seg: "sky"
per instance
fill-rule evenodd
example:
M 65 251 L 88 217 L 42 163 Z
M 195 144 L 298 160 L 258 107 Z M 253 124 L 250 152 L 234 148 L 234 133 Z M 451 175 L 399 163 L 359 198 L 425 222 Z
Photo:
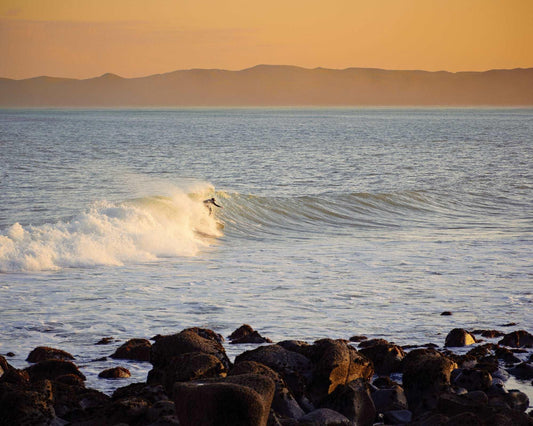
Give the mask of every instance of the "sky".
M 350 67 L 460 71 L 481 71 L 498 68 L 533 68 L 533 0 L 218 0 L 0 0 L 0 77 L 20 79 L 44 75 L 75 78 L 90 78 L 110 72 L 126 77 L 136 77 L 190 68 L 215 68 L 237 70 L 261 64 L 276 64 L 343 69 Z

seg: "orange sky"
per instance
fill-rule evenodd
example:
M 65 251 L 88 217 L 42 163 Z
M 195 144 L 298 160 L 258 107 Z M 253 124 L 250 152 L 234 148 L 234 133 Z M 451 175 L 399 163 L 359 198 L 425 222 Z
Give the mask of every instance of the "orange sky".
M 259 64 L 288 64 L 312 68 L 320 66 L 330 68 L 363 67 L 460 71 L 499 68 L 533 67 L 533 0 L 270 0 L 261 2 L 253 0 L 0 0 L 0 77 L 25 78 L 41 75 L 81 78 L 93 77 L 108 72 L 131 77 L 167 72 L 179 69 L 204 68 L 242 69 Z

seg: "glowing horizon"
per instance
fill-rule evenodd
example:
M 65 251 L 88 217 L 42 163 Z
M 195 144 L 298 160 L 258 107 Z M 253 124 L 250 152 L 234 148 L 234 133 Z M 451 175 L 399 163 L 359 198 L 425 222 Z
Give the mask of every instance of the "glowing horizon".
M 445 2 L 422 0 L 334 0 L 326 6 L 319 0 L 294 0 L 287 2 L 276 0 L 262 4 L 241 0 L 217 1 L 155 0 L 149 3 L 139 0 L 123 0 L 82 2 L 75 0 L 0 0 L 0 56 L 0 77 L 21 79 L 43 75 L 77 78 L 89 78 L 112 72 L 124 77 L 138 77 L 184 69 L 199 68 L 241 70 L 260 64 L 294 65 L 306 68 L 322 68 L 343 69 L 352 67 L 402 70 L 451 71 L 476 71 L 533 67 L 533 0 L 449 0 Z

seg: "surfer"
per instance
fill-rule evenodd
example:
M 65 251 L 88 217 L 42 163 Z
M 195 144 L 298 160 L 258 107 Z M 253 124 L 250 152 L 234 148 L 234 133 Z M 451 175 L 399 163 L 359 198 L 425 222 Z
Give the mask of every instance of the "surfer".
M 204 200 L 203 202 L 206 207 L 209 211 L 209 215 L 212 215 L 213 211 L 212 205 L 213 207 L 213 205 L 217 207 L 222 208 L 222 206 L 217 204 L 215 199 L 213 196 L 212 198 Z

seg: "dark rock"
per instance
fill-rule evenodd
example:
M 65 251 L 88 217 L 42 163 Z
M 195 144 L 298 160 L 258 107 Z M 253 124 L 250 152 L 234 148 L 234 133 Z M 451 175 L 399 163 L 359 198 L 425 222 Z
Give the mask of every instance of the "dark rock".
M 32 381 L 47 379 L 53 380 L 64 375 L 73 374 L 85 381 L 85 377 L 73 363 L 69 361 L 53 359 L 55 360 L 46 360 L 33 365 L 25 369 L 25 370 L 29 375 Z
M 507 363 L 516 363 L 520 362 L 520 359 L 513 354 L 510 350 L 504 347 L 497 347 L 495 350 L 495 356 L 499 359 Z
M 183 330 L 184 331 L 189 331 L 193 332 L 203 338 L 214 341 L 219 343 L 223 343 L 224 342 L 224 338 L 221 334 L 217 333 L 212 330 L 203 328 L 193 327 Z
M 486 344 L 475 347 L 468 351 L 466 355 L 473 358 L 478 359 L 482 358 L 486 356 L 490 356 L 492 348 L 493 349 L 494 349 L 494 345 L 489 343 L 490 344 Z
M 267 343 L 273 343 L 270 339 L 262 337 L 257 331 L 253 330 L 253 328 L 247 324 L 244 324 L 236 330 L 228 337 L 231 344 L 254 343 L 254 344 Z
M 442 316 L 451 316 L 452 314 L 452 312 L 450 311 L 445 311 L 440 314 Z
M 226 375 L 226 369 L 218 357 L 210 354 L 199 352 L 192 352 L 178 355 L 172 358 L 164 369 L 155 367 L 149 373 L 147 382 L 150 384 L 163 384 L 168 394 L 171 395 L 174 383 L 208 378 L 223 377 Z
M 325 408 L 321 408 L 313 411 L 307 414 L 300 419 L 299 425 L 306 426 L 350 426 L 354 424 L 347 418 L 341 414 L 333 410 Z
M 386 376 L 382 376 L 377 378 L 372 382 L 373 385 L 379 389 L 391 389 L 399 385 L 397 382 L 393 381 L 390 377 Z
M 488 399 L 482 400 L 478 398 L 470 398 L 466 395 L 457 395 L 450 393 L 444 393 L 439 396 L 438 401 L 438 407 L 439 411 L 449 417 L 452 417 L 467 412 L 472 412 L 470 413 L 478 412 L 487 405 Z
M 62 350 L 48 347 L 37 347 L 31 351 L 26 360 L 27 361 L 32 363 L 36 363 L 42 361 L 53 359 L 64 360 L 74 360 L 74 357 L 69 353 Z
M 528 380 L 533 379 L 533 365 L 524 362 L 508 370 L 512 375 L 519 379 L 526 380 Z
M 144 399 L 139 397 L 126 397 L 113 401 L 105 410 L 105 416 L 111 425 L 115 425 L 118 423 L 124 423 L 128 425 L 133 424 L 145 424 L 145 418 L 150 407 L 150 403 Z
M 403 424 L 409 424 L 412 420 L 412 412 L 403 408 L 402 410 L 394 410 L 385 412 L 383 417 L 386 424 L 390 425 Z
M 384 339 L 367 339 L 369 340 L 364 340 L 360 342 L 358 346 L 360 348 L 359 349 L 377 345 L 380 344 L 387 344 L 391 343 Z
M 524 393 L 520 391 L 516 390 L 510 390 L 505 397 L 508 404 L 512 409 L 524 412 L 529 406 L 529 400 L 528 396 Z
M 49 396 L 40 392 L 19 387 L 10 383 L 0 383 L 0 424 L 5 425 L 45 425 L 49 424 L 55 416 L 55 411 L 50 400 Z
M 214 337 L 218 336 L 213 332 L 209 333 L 210 330 L 200 329 L 187 329 L 177 334 L 159 337 L 152 346 L 151 363 L 156 367 L 165 368 L 171 361 L 173 357 L 187 353 L 199 352 L 209 354 L 218 358 L 227 370 L 231 364 L 221 343 Z M 198 334 L 195 330 L 199 330 L 202 335 Z
M 464 388 L 470 391 L 482 390 L 484 391 L 489 389 L 492 384 L 492 377 L 488 371 L 475 369 L 457 369 L 451 372 L 451 383 L 456 386 Z
M 252 361 L 244 361 L 234 365 L 229 374 L 231 376 L 246 374 L 259 374 L 268 377 L 274 381 L 275 385 L 275 390 L 271 408 L 276 414 L 283 418 L 297 419 L 303 416 L 305 413 L 296 400 L 279 374 L 270 368 L 262 364 Z
M 235 364 L 245 361 L 254 361 L 266 365 L 281 375 L 287 385 L 295 397 L 299 400 L 304 393 L 307 385 L 311 381 L 313 367 L 311 361 L 305 356 L 293 351 L 288 350 L 279 345 L 275 344 L 274 345 L 262 346 L 250 351 L 246 351 L 235 358 Z
M 374 367 L 376 374 L 388 375 L 392 373 L 401 371 L 401 362 L 405 356 L 405 353 L 402 348 L 396 345 L 388 343 L 380 343 L 363 348 L 358 351 L 373 362 Z
M 173 401 L 166 400 L 162 400 L 154 403 L 148 410 L 146 414 L 147 422 L 151 422 L 150 425 L 153 425 L 156 421 L 163 422 L 161 421 L 172 422 L 169 424 L 179 424 L 176 414 L 175 405 Z M 156 423 L 161 425 L 164 423 Z
M 98 345 L 106 345 L 112 343 L 115 339 L 111 337 L 105 337 L 101 339 L 95 344 Z
M 500 325 L 500 326 L 505 327 L 509 327 L 519 325 L 515 322 L 512 322 L 508 323 Z
M 107 369 L 99 373 L 98 377 L 108 379 L 112 379 L 127 378 L 131 377 L 131 374 L 129 370 L 123 367 L 115 367 L 113 368 Z
M 376 415 L 376 410 L 366 383 L 364 379 L 358 379 L 346 384 L 340 384 L 326 397 L 322 401 L 320 405 L 323 408 L 329 408 L 338 412 L 344 415 L 351 421 L 358 425 L 364 426 L 366 425 L 371 426 L 374 422 Z
M 272 380 L 264 376 L 250 374 L 229 377 L 223 381 L 213 382 L 202 382 L 176 383 L 174 387 L 175 403 L 177 416 L 182 426 L 217 425 L 227 425 L 266 426 L 275 386 Z
M 55 382 L 63 383 L 64 384 L 79 387 L 84 387 L 84 381 L 85 379 L 76 374 L 65 374 L 55 378 Z
M 159 401 L 164 401 L 169 399 L 162 385 L 148 385 L 144 383 L 135 383 L 116 389 L 112 396 L 112 400 L 117 400 L 130 397 L 138 397 L 143 399 L 151 403 L 155 403 Z
M 352 342 L 358 343 L 368 339 L 368 337 L 363 335 L 356 335 L 349 338 L 349 341 Z
M 407 354 L 403 361 L 403 385 L 407 398 L 410 410 L 416 413 L 430 410 L 436 408 L 438 395 L 449 389 L 451 372 L 457 367 L 457 364 L 433 349 L 415 349 Z
M 447 426 L 484 426 L 485 424 L 475 413 L 471 412 L 467 412 L 458 414 L 449 418 L 449 420 L 444 424 Z
M 474 336 L 467 331 L 461 328 L 457 328 L 450 331 L 445 340 L 445 347 L 458 347 L 467 346 L 476 343 Z
M 98 391 L 92 389 L 88 389 L 82 386 L 66 384 L 58 381 L 53 382 L 54 404 L 54 408 L 57 416 L 70 422 L 84 421 L 91 418 L 99 413 L 103 415 L 104 409 L 111 400 L 108 396 Z
M 310 351 L 312 346 L 306 342 L 297 340 L 286 340 L 276 343 L 280 346 L 290 351 L 295 352 L 302 355 L 306 357 L 310 357 Z
M 130 339 L 116 350 L 111 356 L 111 358 L 118 359 L 122 359 L 142 361 L 150 361 L 151 343 L 146 339 Z
M 15 357 L 16 355 L 15 353 L 11 352 L 7 352 L 6 355 L 8 357 Z
M 407 399 L 404 390 L 399 386 L 395 386 L 388 389 L 380 389 L 372 393 L 371 396 L 375 406 L 377 413 L 384 413 L 388 411 L 403 410 L 408 409 Z
M 359 353 L 356 349 L 349 345 L 344 341 L 328 339 L 323 339 L 316 342 L 311 349 L 311 360 L 313 363 L 313 377 L 308 389 L 312 402 L 318 402 L 327 395 L 334 391 L 337 386 L 347 384 L 359 378 L 370 379 L 374 373 L 373 367 L 371 361 Z
M 475 330 L 471 333 L 477 335 L 479 335 L 478 334 L 486 338 L 494 338 L 503 336 L 505 333 L 502 332 L 497 330 Z
M 518 348 L 525 347 L 529 348 L 533 347 L 533 336 L 528 332 L 524 330 L 518 330 L 505 335 L 498 343 L 498 344 L 506 346 Z

